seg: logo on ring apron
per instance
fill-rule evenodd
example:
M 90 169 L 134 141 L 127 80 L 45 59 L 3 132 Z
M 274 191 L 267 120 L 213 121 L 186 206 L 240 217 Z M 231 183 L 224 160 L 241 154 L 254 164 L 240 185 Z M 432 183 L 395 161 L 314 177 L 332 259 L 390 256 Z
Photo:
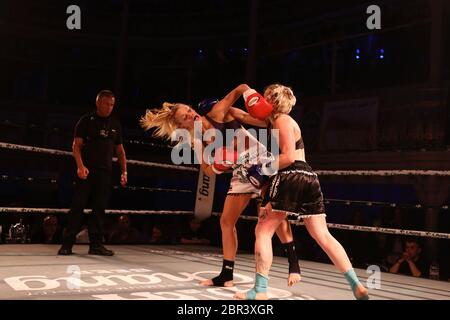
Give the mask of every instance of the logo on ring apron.
M 197 219 L 203 220 L 207 218 L 211 215 L 212 211 L 214 196 L 216 178 L 215 175 L 208 177 L 200 168 L 199 173 L 196 200 L 194 212 Z

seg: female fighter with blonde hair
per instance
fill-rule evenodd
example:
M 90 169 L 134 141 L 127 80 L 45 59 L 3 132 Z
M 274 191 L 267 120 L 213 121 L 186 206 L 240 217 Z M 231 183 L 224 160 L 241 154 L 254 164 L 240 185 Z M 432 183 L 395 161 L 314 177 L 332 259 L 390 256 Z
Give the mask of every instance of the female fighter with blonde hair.
M 200 123 L 202 132 L 212 129 L 219 130 L 225 136 L 225 129 L 240 129 L 246 131 L 236 119 L 231 115 L 232 105 L 240 98 L 242 94 L 250 89 L 247 85 L 241 84 L 212 106 L 207 103 L 202 105 L 204 116 L 200 115 L 191 106 L 181 103 L 163 103 L 162 108 L 147 110 L 145 115 L 140 120 L 141 125 L 146 131 L 155 127 L 154 136 L 167 139 L 178 129 L 187 129 L 193 134 L 195 122 Z M 233 175 L 230 183 L 230 187 L 225 200 L 220 222 L 222 234 L 223 258 L 223 266 L 220 274 L 214 278 L 202 281 L 201 284 L 207 286 L 232 286 L 234 265 L 238 243 L 236 230 L 235 226 L 239 216 L 248 204 L 251 198 L 256 198 L 260 196 L 261 190 L 254 187 L 242 173 L 242 165 L 232 167 L 221 163 L 208 164 L 204 159 L 203 152 L 196 154 L 202 169 L 208 175 L 219 174 L 233 168 Z M 300 270 L 293 240 L 290 224 L 286 220 L 277 227 L 276 232 L 282 243 L 288 256 L 289 265 L 288 286 L 292 285 L 300 280 Z M 250 125 L 265 126 L 265 122 L 255 119 L 247 121 Z M 199 143 L 204 147 L 203 143 Z
M 268 182 L 268 187 L 261 207 L 255 232 L 256 237 L 255 248 L 256 271 L 254 288 L 245 293 L 238 293 L 234 296 L 239 299 L 267 299 L 267 289 L 269 272 L 273 257 L 271 240 L 275 230 L 287 219 L 303 219 L 309 233 L 326 253 L 337 268 L 342 272 L 349 283 L 354 295 L 358 299 L 368 299 L 368 291 L 360 282 L 343 247 L 329 232 L 325 218 L 325 209 L 318 176 L 306 162 L 304 145 L 299 125 L 289 114 L 296 102 L 296 98 L 290 88 L 279 84 L 272 84 L 265 89 L 264 97 L 268 103 L 272 105 L 272 111 L 267 118 L 268 128 L 278 130 L 280 152 L 277 158 L 278 172 L 270 177 L 263 172 L 270 172 L 263 167 L 271 164 L 253 166 L 249 171 L 251 181 L 261 187 Z M 241 110 L 232 110 L 232 114 L 240 121 L 249 123 L 254 121 L 249 114 Z

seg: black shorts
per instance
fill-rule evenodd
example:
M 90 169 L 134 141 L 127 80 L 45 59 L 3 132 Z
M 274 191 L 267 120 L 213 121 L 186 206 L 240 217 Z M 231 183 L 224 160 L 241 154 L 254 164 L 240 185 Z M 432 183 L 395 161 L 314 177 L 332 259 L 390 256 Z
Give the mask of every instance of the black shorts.
M 306 162 L 300 161 L 296 161 L 288 167 L 281 170 L 269 180 L 269 186 L 264 197 L 263 206 L 270 202 L 274 211 L 282 211 L 287 213 L 289 219 L 296 220 L 316 215 L 325 215 L 325 209 L 323 201 L 323 195 L 320 186 L 319 180 L 317 175 Z

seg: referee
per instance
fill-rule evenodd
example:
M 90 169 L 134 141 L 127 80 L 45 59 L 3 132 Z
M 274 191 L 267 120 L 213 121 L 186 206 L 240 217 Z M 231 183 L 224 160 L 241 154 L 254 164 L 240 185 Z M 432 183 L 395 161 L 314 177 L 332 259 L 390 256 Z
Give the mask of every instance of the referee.
M 76 236 L 80 229 L 83 212 L 90 198 L 92 202 L 92 213 L 89 218 L 88 230 L 90 243 L 89 254 L 107 256 L 113 256 L 114 252 L 103 247 L 105 209 L 108 204 L 111 186 L 112 166 L 112 160 L 115 150 L 121 169 L 121 186 L 127 185 L 126 157 L 122 142 L 122 130 L 119 121 L 111 116 L 115 101 L 114 94 L 108 90 L 102 90 L 96 95 L 96 111 L 83 116 L 76 124 L 73 145 L 73 154 L 77 167 L 77 173 L 72 204 L 69 214 L 68 225 L 64 232 L 62 246 L 58 251 L 58 255 L 71 255 Z

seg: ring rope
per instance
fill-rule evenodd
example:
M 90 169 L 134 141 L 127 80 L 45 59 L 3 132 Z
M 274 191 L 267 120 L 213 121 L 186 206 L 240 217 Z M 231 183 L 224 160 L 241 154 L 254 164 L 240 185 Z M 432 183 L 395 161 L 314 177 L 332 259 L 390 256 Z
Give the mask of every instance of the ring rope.
M 160 192 L 158 191 L 165 192 L 173 192 L 188 193 L 192 193 L 192 190 L 184 189 L 177 189 L 149 187 L 133 186 L 123 186 L 115 185 L 112 189 L 119 190 L 123 189 L 128 190 L 139 191 Z M 28 177 L 16 177 L 5 175 L 0 175 L 0 181 L 24 181 L 30 183 L 36 183 L 34 182 L 57 184 L 59 180 L 52 178 Z
M 444 204 L 440 206 L 426 206 L 419 204 L 401 204 L 389 202 L 362 200 L 338 199 L 328 198 L 324 198 L 324 203 L 327 204 L 333 203 L 347 205 L 364 205 L 369 207 L 374 206 L 389 207 L 398 208 L 421 209 L 419 208 L 428 209 L 448 210 L 450 205 Z M 28 177 L 15 177 L 4 174 L 5 175 L 0 175 L 0 181 L 24 181 L 30 183 L 36 182 L 43 183 L 50 183 L 55 184 L 59 181 L 54 178 Z M 156 191 L 169 192 L 192 193 L 192 190 L 180 189 L 156 188 L 149 187 L 131 186 L 117 186 L 117 185 L 112 187 L 116 190 L 124 189 L 138 191 L 147 191 L 151 192 Z
M 437 209 L 448 210 L 450 205 L 445 204 L 441 206 L 426 206 L 419 204 L 400 204 L 388 202 L 373 201 L 363 200 L 354 200 L 340 199 L 324 198 L 324 203 L 327 204 L 334 203 L 338 203 L 348 205 L 352 205 L 357 204 L 355 205 L 378 206 L 389 207 L 410 208 L 414 208 L 418 209 L 422 208 L 426 209 L 430 208 L 431 209 Z
M 182 189 L 176 189 L 156 188 L 148 187 L 128 186 L 114 186 L 113 188 L 116 190 L 124 189 L 128 190 L 137 191 L 147 191 L 152 192 L 156 191 L 167 192 L 172 192 L 189 193 L 193 193 L 193 191 L 192 190 Z
M 0 181 L 19 181 L 23 182 L 23 181 L 31 183 L 50 183 L 55 184 L 59 181 L 57 179 L 53 178 L 30 177 L 23 177 L 11 176 L 4 174 L 2 175 L 0 175 Z
M 316 170 L 315 172 L 319 175 L 356 176 L 406 176 L 450 176 L 450 170 L 370 170 Z M 27 146 L 8 143 L 0 142 L 0 148 L 33 152 L 44 153 L 55 155 L 59 155 L 72 156 L 72 152 L 66 151 L 36 147 Z M 151 167 L 160 167 L 169 169 L 199 172 L 198 168 L 166 164 L 133 160 L 127 160 L 127 163 L 130 164 Z M 116 157 L 113 161 L 117 161 Z
M 10 143 L 0 142 L 0 148 L 13 150 L 17 150 L 55 155 L 72 156 L 72 153 L 68 151 L 59 150 L 44 148 L 13 144 Z M 157 167 L 169 169 L 197 172 L 199 171 L 198 168 L 193 167 L 189 167 L 177 165 L 173 165 L 158 163 L 141 161 L 137 160 L 127 160 L 127 164 L 150 167 Z M 117 161 L 117 158 L 113 158 L 113 161 Z
M 354 231 L 371 232 L 387 234 L 404 235 L 421 237 L 425 237 L 443 239 L 450 239 L 450 234 L 446 233 L 442 233 L 429 231 L 422 231 L 414 230 L 398 229 L 379 227 L 364 226 L 352 225 L 341 224 L 331 223 L 327 223 L 327 227 L 334 229 L 349 230 Z M 297 225 L 304 225 L 304 222 L 296 222 Z
M 32 123 L 30 124 L 22 124 L 14 122 L 10 120 L 6 119 L 7 120 L 0 121 L 0 125 L 8 126 L 12 127 L 21 128 L 29 128 L 51 134 L 56 134 L 60 135 L 73 136 L 73 133 L 61 128 L 57 127 L 47 128 L 38 126 Z M 142 141 L 129 139 L 124 139 L 124 143 L 129 144 L 140 145 L 154 147 L 172 149 L 173 146 Z
M 160 144 L 148 142 L 145 142 L 137 140 L 124 140 L 124 142 L 128 144 L 141 145 L 153 147 L 169 149 L 173 149 L 173 146 L 169 145 Z
M 331 175 L 342 176 L 450 176 L 450 170 L 314 170 L 318 175 L 327 176 Z
M 437 232 L 397 229 L 378 227 L 362 226 L 341 224 L 331 223 L 327 223 L 327 226 L 331 229 L 339 229 L 353 231 L 370 232 L 388 234 L 405 235 L 444 239 L 450 239 L 450 234 Z M 111 214 L 124 214 L 147 215 L 151 214 L 168 215 L 187 215 L 191 216 L 194 215 L 194 211 L 183 211 L 161 210 L 113 210 L 105 210 L 106 213 Z M 34 208 L 12 207 L 0 207 L 0 213 L 68 213 L 71 209 L 53 208 Z M 246 220 L 257 221 L 259 217 L 251 216 L 240 216 L 241 219 Z M 292 225 L 304 225 L 304 222 L 289 221 Z M 211 215 L 220 217 L 221 213 L 213 212 Z M 90 213 L 92 210 L 86 208 L 85 213 Z
M 450 234 L 446 233 L 433 232 L 429 231 L 406 230 L 402 229 L 397 229 L 378 227 L 362 226 L 341 224 L 331 223 L 327 223 L 328 228 L 333 229 L 338 229 L 354 231 L 370 232 L 387 234 L 408 235 L 422 237 L 436 238 L 443 239 L 450 239 Z M 259 217 L 253 216 L 247 216 L 243 215 L 239 218 L 246 220 L 257 221 Z M 304 225 L 304 222 L 290 221 L 291 224 L 296 225 Z M 216 216 L 220 216 L 221 214 L 213 211 L 212 215 Z
M 184 211 L 162 210 L 124 210 L 110 209 L 105 211 L 105 213 L 110 214 L 119 214 L 142 215 L 149 215 L 153 214 L 162 215 L 192 215 L 195 213 L 192 211 Z M 60 208 L 35 208 L 13 207 L 0 207 L 0 213 L 45 213 L 49 214 L 56 213 L 69 213 L 70 209 Z M 90 209 L 85 209 L 83 213 L 90 213 L 93 211 Z

